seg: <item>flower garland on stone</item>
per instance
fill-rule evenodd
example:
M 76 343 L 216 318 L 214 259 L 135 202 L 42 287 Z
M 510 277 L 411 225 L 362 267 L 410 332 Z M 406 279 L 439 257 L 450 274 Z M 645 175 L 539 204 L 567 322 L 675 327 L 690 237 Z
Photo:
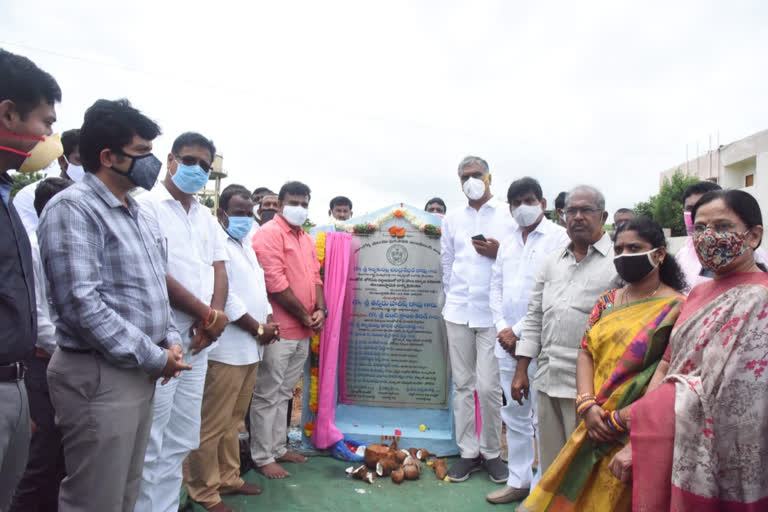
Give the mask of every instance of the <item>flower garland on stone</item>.
M 338 221 L 334 221 L 332 225 L 338 231 L 344 231 L 357 234 L 368 234 L 372 233 L 380 228 L 382 224 L 393 218 L 403 218 L 421 231 L 425 232 L 428 236 L 437 237 L 441 237 L 441 228 L 437 226 L 423 222 L 415 215 L 406 209 L 395 207 L 380 216 L 373 221 L 366 224 L 361 224 L 353 225 Z M 390 234 L 395 237 L 403 237 L 393 233 L 390 228 Z
M 315 420 L 318 409 L 318 399 L 319 365 L 320 339 L 319 333 L 314 333 L 311 339 L 310 346 L 310 372 L 309 395 L 309 408 L 313 417 Z M 325 232 L 319 232 L 316 237 L 315 243 L 320 269 L 321 279 L 324 273 L 326 234 Z M 305 423 L 304 430 L 306 436 L 310 438 L 315 426 L 315 421 Z

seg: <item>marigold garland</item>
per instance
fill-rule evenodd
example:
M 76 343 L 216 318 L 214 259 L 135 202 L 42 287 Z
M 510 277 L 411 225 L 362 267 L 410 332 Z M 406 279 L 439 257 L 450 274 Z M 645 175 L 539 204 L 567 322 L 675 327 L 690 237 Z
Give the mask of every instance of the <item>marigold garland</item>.
M 320 347 L 320 337 L 319 333 L 314 333 L 311 339 L 310 346 L 310 371 L 309 394 L 309 408 L 313 416 L 312 422 L 306 422 L 304 431 L 307 437 L 311 437 L 314 428 L 318 406 L 319 359 Z M 318 233 L 315 241 L 316 249 L 321 270 L 321 277 L 324 273 L 326 235 L 325 231 Z
M 382 215 L 373 221 L 366 224 L 351 225 L 340 221 L 334 221 L 332 224 L 337 231 L 344 231 L 357 234 L 369 234 L 379 229 L 384 223 L 393 218 L 402 218 L 431 237 L 441 237 L 441 229 L 434 225 L 423 222 L 415 214 L 408 210 L 400 207 L 396 207 Z

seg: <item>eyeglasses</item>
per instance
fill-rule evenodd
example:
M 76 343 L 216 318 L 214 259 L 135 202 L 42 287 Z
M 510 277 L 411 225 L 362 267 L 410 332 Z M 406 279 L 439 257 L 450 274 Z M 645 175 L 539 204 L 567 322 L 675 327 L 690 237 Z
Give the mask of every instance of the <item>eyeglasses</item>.
M 175 159 L 177 163 L 181 163 L 186 166 L 190 166 L 199 165 L 204 172 L 208 173 L 211 168 L 211 164 L 204 160 L 190 155 L 182 156 L 175 155 Z
M 735 231 L 735 228 L 733 224 L 729 222 L 718 222 L 710 226 L 703 224 L 694 224 L 694 233 L 703 233 L 710 227 L 715 232 L 724 232 Z
M 588 207 L 568 207 L 565 211 L 566 217 L 576 217 L 580 212 L 582 216 L 593 215 L 602 211 L 596 208 Z

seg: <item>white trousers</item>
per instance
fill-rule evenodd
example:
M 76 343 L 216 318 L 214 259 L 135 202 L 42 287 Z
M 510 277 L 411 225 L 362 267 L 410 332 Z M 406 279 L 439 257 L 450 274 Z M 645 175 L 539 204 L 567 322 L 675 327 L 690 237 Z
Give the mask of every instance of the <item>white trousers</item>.
M 207 370 L 208 348 L 195 355 L 188 348 L 192 341 L 186 328 L 181 334 L 184 353 L 184 361 L 192 366 L 191 370 L 181 372 L 179 378 L 173 378 L 165 385 L 161 386 L 162 379 L 157 380 L 153 410 L 153 418 L 149 441 L 146 451 L 139 494 L 134 512 L 177 512 L 182 482 L 182 463 L 189 453 L 199 447 L 201 419 L 201 404 Z
M 534 488 L 540 478 L 541 472 L 537 472 L 534 479 L 532 468 L 535 457 L 534 444 L 534 434 L 537 443 L 539 438 L 538 423 L 536 412 L 536 390 L 531 385 L 528 399 L 523 399 L 522 405 L 511 398 L 510 392 L 517 365 L 517 359 L 497 358 L 499 368 L 501 387 L 507 398 L 507 404 L 501 408 L 501 417 L 506 426 L 506 434 L 508 449 L 508 462 L 509 474 L 506 485 L 520 489 Z M 534 358 L 530 363 L 528 370 L 529 380 L 532 384 L 537 368 L 537 362 Z
M 250 446 L 253 461 L 258 468 L 271 463 L 285 454 L 287 450 L 286 439 L 287 431 L 286 420 L 288 403 L 302 373 L 309 351 L 309 339 L 291 340 L 281 338 L 276 342 L 265 347 L 255 384 L 250 413 L 250 423 L 251 427 Z
M 452 399 L 457 442 L 462 458 L 475 458 L 481 454 L 488 460 L 501 456 L 501 421 L 500 410 L 502 403 L 502 397 L 499 385 L 499 368 L 494 352 L 496 333 L 495 327 L 476 329 L 446 321 L 446 325 L 453 386 Z M 477 434 L 475 416 L 474 391 L 477 391 L 482 421 L 482 427 L 479 440 Z

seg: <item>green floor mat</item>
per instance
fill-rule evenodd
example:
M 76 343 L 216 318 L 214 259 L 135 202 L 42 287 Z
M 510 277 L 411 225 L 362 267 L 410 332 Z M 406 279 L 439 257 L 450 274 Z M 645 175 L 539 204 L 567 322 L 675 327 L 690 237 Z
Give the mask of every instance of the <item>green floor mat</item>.
M 474 473 L 469 480 L 461 483 L 449 483 L 437 480 L 431 468 L 424 465 L 420 480 L 406 481 L 399 485 L 395 484 L 388 478 L 377 478 L 372 485 L 346 477 L 345 470 L 350 464 L 324 456 L 314 456 L 305 464 L 284 464 L 292 476 L 283 480 L 268 480 L 254 470 L 245 475 L 245 480 L 263 487 L 263 493 L 259 496 L 224 496 L 223 501 L 238 512 L 255 511 L 322 511 L 345 512 L 420 512 L 514 510 L 517 504 L 493 505 L 485 500 L 485 494 L 500 488 L 501 484 L 493 484 L 484 472 Z M 204 512 L 205 508 L 188 500 L 187 511 Z M 449 466 L 454 460 L 448 459 Z

